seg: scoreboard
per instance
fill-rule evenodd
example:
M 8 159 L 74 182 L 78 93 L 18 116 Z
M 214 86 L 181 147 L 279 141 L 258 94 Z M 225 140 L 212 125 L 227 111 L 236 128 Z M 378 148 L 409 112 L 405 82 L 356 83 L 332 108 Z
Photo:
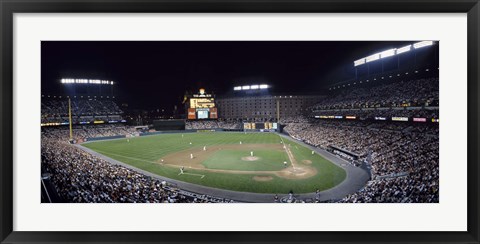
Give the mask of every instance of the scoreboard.
M 203 119 L 218 119 L 217 108 L 188 108 L 188 117 L 186 117 L 190 120 Z
M 191 98 L 190 101 L 190 108 L 211 108 L 215 107 L 215 105 L 214 98 Z
M 218 119 L 218 115 L 214 97 L 210 94 L 205 94 L 205 89 L 200 89 L 199 94 L 195 94 L 189 99 L 189 103 L 187 113 L 187 119 L 191 120 L 212 119 Z
M 261 123 L 255 122 L 257 123 L 244 123 L 243 125 L 243 129 L 246 130 L 253 130 L 270 131 L 276 131 L 278 128 L 278 124 L 276 123 L 269 122 Z

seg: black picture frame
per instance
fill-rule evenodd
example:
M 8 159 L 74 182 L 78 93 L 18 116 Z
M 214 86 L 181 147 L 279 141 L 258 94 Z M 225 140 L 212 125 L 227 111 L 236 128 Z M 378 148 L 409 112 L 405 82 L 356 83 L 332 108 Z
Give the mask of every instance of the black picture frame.
M 0 154 L 1 158 L 0 169 L 0 212 L 0 243 L 65 243 L 69 242 L 82 243 L 216 243 L 222 242 L 251 243 L 270 243 L 274 242 L 291 243 L 335 243 L 356 242 L 360 243 L 385 242 L 414 243 L 479 243 L 479 178 L 480 174 L 478 165 L 479 153 L 478 144 L 479 132 L 478 128 L 479 106 L 479 22 L 480 6 L 478 0 L 344 0 L 333 1 L 329 0 L 233 0 L 229 1 L 209 0 L 146 0 L 142 1 L 122 0 L 0 0 L 1 25 L 0 96 Z M 175 13 L 218 12 L 231 13 L 235 12 L 276 13 L 316 13 L 320 12 L 337 13 L 404 13 L 468 13 L 468 223 L 468 231 L 464 232 L 280 232 L 135 232 L 25 232 L 13 231 L 13 133 L 13 63 L 13 13 L 45 13 L 82 13 L 86 12 L 107 13 L 145 13 L 162 12 Z

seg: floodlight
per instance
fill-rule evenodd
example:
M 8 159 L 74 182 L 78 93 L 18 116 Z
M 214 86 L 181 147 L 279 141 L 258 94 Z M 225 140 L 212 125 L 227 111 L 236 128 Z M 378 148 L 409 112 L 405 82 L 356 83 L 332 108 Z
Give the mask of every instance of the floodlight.
M 242 86 L 242 90 L 249 90 L 250 88 L 250 86 Z
M 377 60 L 380 58 L 380 54 L 379 53 L 375 53 L 377 54 L 374 54 L 370 56 L 366 57 L 366 61 L 367 63 L 370 62 Z
M 250 88 L 253 89 L 259 89 L 259 85 L 251 85 Z
M 258 88 L 262 89 L 266 89 L 270 86 L 263 84 L 258 86 L 260 87 Z
M 364 58 L 354 61 L 354 66 L 358 66 L 364 64 L 365 64 L 365 58 Z
M 384 51 L 380 53 L 380 57 L 383 58 L 384 58 L 392 56 L 396 55 L 395 54 L 395 50 L 397 49 L 390 49 L 385 51 Z
M 399 54 L 410 51 L 411 50 L 411 46 L 413 45 L 409 45 L 396 49 L 396 54 Z
M 242 87 L 240 86 L 236 86 L 238 87 L 234 87 L 234 91 L 242 90 Z
M 429 46 L 433 45 L 433 41 L 421 41 L 423 42 L 418 42 L 413 44 L 414 48 L 417 49 L 422 47 Z

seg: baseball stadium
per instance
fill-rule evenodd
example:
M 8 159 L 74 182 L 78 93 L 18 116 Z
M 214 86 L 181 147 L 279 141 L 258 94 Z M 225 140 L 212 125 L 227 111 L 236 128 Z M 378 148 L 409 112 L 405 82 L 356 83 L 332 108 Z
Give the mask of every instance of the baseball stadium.
M 439 203 L 439 92 L 438 41 L 368 42 L 53 42 L 42 42 L 41 161 L 41 203 Z M 71 61 L 65 61 L 64 56 L 79 57 Z

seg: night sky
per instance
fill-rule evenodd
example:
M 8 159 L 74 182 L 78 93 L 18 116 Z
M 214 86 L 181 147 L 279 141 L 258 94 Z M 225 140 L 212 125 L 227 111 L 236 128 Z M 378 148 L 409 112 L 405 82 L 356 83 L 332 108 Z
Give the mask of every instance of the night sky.
M 77 78 L 113 80 L 116 84 L 114 88 L 118 101 L 128 103 L 129 107 L 145 109 L 170 108 L 181 103 L 185 91 L 197 91 L 201 87 L 206 88 L 207 93 L 224 94 L 232 91 L 235 85 L 266 83 L 272 86 L 271 93 L 305 93 L 318 92 L 332 84 L 355 77 L 354 60 L 388 49 L 401 47 L 416 41 L 398 42 L 341 42 L 307 41 L 302 42 L 286 41 L 265 42 L 247 41 L 208 42 L 204 41 L 160 41 L 156 42 L 90 41 L 46 41 L 42 42 L 41 65 L 42 95 L 66 95 L 65 85 L 60 84 L 60 78 Z

